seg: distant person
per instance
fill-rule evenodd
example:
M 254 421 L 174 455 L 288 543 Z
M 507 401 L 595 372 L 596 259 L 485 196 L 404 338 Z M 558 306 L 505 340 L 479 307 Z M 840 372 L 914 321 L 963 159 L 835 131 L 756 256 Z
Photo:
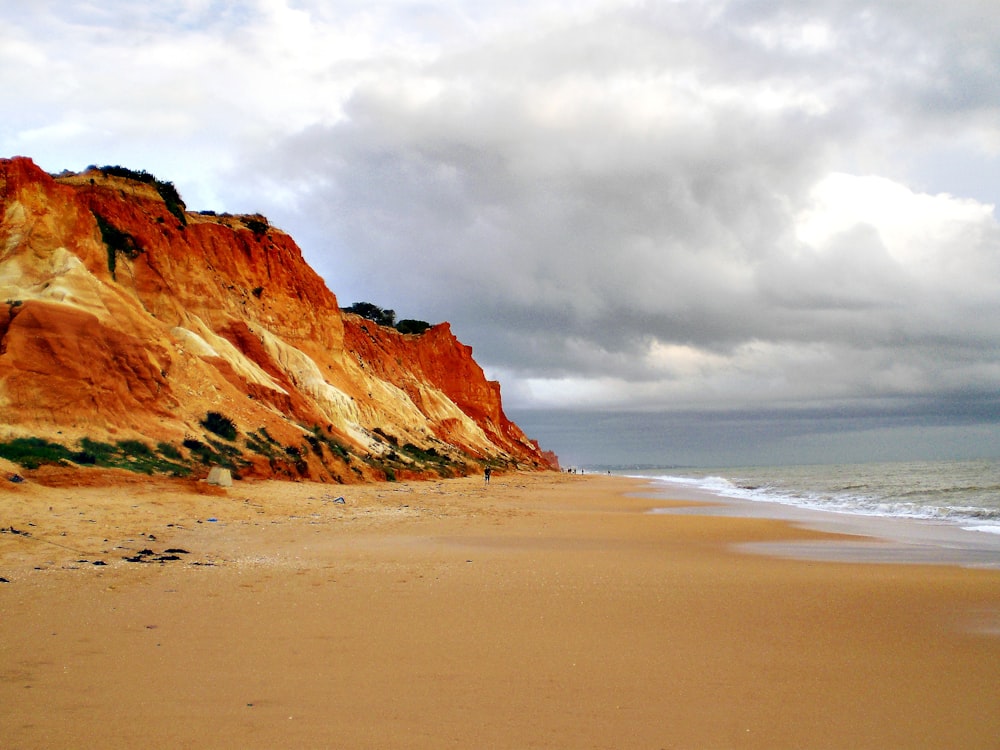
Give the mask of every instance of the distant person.
M 484 471 L 484 483 L 489 485 L 491 476 L 491 467 L 486 467 Z

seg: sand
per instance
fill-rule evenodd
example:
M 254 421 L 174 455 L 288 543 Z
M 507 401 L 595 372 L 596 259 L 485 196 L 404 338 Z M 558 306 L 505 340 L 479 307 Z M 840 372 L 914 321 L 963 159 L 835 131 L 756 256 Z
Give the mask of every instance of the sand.
M 1000 571 L 951 566 L 822 562 L 740 553 L 739 544 L 832 538 L 828 534 L 766 519 L 647 513 L 668 501 L 643 496 L 644 484 L 623 477 L 497 474 L 487 488 L 481 478 L 359 486 L 240 481 L 227 491 L 168 481 L 105 474 L 90 487 L 54 474 L 44 487 L 33 481 L 1 488 L 0 603 L 0 745 L 6 748 L 770 748 L 1000 748 Z

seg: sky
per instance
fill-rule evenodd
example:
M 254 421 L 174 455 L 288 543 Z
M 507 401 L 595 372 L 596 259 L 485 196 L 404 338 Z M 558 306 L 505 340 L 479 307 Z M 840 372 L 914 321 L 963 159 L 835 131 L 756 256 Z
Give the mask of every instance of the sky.
M 822 0 L 528 1 L 136 0 L 0 0 L 0 156 L 25 155 L 52 173 L 108 163 L 143 169 L 175 184 L 190 209 L 262 214 L 293 236 L 343 306 L 366 300 L 420 321 L 448 321 L 491 379 L 500 380 L 507 415 L 568 464 L 736 465 L 1000 456 L 1000 10 L 994 0 Z

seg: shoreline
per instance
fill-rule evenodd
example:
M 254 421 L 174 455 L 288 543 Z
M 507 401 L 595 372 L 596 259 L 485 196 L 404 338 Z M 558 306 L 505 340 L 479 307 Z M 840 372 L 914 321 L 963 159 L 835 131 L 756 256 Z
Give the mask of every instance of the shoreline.
M 798 527 L 837 534 L 840 538 L 823 540 L 801 540 L 786 542 L 754 542 L 738 546 L 739 550 L 748 553 L 830 562 L 933 564 L 1000 569 L 1000 535 L 965 528 L 961 525 L 945 521 L 875 515 L 809 508 L 775 501 L 735 498 L 661 479 L 648 479 L 649 494 L 671 500 L 688 499 L 697 504 L 688 506 L 674 504 L 651 512 L 671 514 L 692 514 L 739 518 L 769 518 L 787 522 Z M 640 482 L 647 482 L 646 478 L 636 477 Z
M 14 748 L 131 747 L 138 743 L 187 747 L 492 748 L 881 748 L 995 748 L 1000 718 L 1000 571 L 948 566 L 817 562 L 741 553 L 740 544 L 835 539 L 835 535 L 773 519 L 649 512 L 668 501 L 650 496 L 642 479 L 543 473 L 495 475 L 487 488 L 480 478 L 351 486 L 266 482 L 237 482 L 228 493 L 206 494 L 169 482 L 138 482 L 117 487 L 19 488 L 0 497 L 12 524 L 34 536 L 0 535 L 0 618 L 0 734 Z M 175 561 L 127 563 L 144 545 L 160 556 L 167 548 L 184 548 Z

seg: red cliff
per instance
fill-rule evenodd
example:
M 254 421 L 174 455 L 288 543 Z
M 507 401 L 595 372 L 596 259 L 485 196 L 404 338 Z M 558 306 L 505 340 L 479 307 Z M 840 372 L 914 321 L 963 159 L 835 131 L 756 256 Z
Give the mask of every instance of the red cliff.
M 72 462 L 162 467 L 181 473 L 219 462 L 245 475 L 290 476 L 342 481 L 467 473 L 485 465 L 547 469 L 551 460 L 503 414 L 498 383 L 487 381 L 471 353 L 443 323 L 419 335 L 407 335 L 340 311 L 335 296 L 303 259 L 294 240 L 259 217 L 187 213 L 157 181 L 93 169 L 78 175 L 49 176 L 24 157 L 0 162 L 0 445 L 27 446 L 29 437 L 53 450 L 65 448 Z

